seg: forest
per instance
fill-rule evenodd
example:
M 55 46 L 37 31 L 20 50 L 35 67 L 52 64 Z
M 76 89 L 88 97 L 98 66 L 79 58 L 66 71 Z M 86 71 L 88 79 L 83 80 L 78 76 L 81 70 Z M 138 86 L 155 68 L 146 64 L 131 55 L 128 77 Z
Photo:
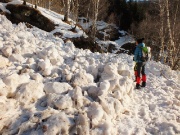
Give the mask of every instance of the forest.
M 180 0 L 146 0 L 142 1 L 132 0 L 75 0 L 25 0 L 31 3 L 36 6 L 34 7 L 40 6 L 56 12 L 65 15 L 64 20 L 66 21 L 70 18 L 77 22 L 79 17 L 85 17 L 87 21 L 92 20 L 93 24 L 91 28 L 88 33 L 93 37 L 95 37 L 96 31 L 96 22 L 102 20 L 108 23 L 112 23 L 117 25 L 120 30 L 125 30 L 135 38 L 139 38 L 144 37 L 146 45 L 151 47 L 151 50 L 153 55 L 152 59 L 156 61 L 160 61 L 165 64 L 169 65 L 171 68 L 175 70 L 180 68 L 180 30 L 179 32 L 180 26 L 180 11 Z

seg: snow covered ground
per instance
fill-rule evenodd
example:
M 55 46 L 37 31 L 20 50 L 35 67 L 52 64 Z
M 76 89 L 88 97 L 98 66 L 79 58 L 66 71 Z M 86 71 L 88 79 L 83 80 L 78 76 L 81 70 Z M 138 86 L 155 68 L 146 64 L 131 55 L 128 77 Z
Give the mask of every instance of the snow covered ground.
M 97 29 L 99 32 L 104 34 L 104 39 L 105 40 L 99 40 L 98 38 L 96 42 L 100 45 L 105 47 L 102 47 L 103 48 L 108 48 L 109 45 L 112 44 L 114 45 L 116 49 L 112 51 L 114 52 L 112 53 L 116 53 L 120 50 L 124 50 L 121 46 L 127 43 L 133 43 L 135 42 L 135 38 L 134 40 L 133 36 L 122 30 L 120 31 L 121 30 L 117 31 L 121 34 L 121 37 L 118 37 L 120 38 L 114 41 L 112 41 L 105 39 L 105 38 L 110 36 L 107 32 L 112 30 L 113 29 L 107 27 L 113 27 L 119 29 L 113 24 L 109 24 L 103 21 L 97 21 L 96 25 Z M 79 23 L 83 28 L 85 30 L 89 28 L 90 26 L 91 28 L 92 23 L 91 21 L 87 22 L 88 23 L 84 22 L 86 19 L 87 18 L 81 17 L 78 19 L 80 20 Z M 104 29 L 106 30 L 103 30 Z M 101 31 L 102 30 L 104 31 Z
M 15 25 L 8 21 L 5 16 L 0 15 L 0 107 L 0 134 L 7 135 L 11 135 L 15 134 L 22 135 L 54 135 L 58 134 L 98 135 L 165 135 L 180 135 L 180 71 L 172 71 L 169 67 L 153 61 L 149 61 L 146 66 L 147 80 L 147 87 L 140 90 L 134 90 L 133 64 L 132 57 L 126 54 L 108 54 L 93 53 L 87 50 L 76 49 L 71 41 L 65 42 L 61 39 L 53 36 L 52 33 L 48 33 L 37 28 L 28 29 L 23 23 Z M 69 35 L 73 36 L 66 31 Z

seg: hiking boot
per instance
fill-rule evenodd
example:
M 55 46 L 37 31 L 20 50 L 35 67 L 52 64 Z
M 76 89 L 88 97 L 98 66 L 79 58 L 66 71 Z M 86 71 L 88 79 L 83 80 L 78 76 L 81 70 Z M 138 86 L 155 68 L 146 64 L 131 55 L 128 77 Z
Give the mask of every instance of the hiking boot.
M 136 89 L 140 89 L 141 88 L 140 84 L 136 84 Z
M 146 86 L 146 82 L 142 82 L 142 83 L 141 87 L 145 87 Z

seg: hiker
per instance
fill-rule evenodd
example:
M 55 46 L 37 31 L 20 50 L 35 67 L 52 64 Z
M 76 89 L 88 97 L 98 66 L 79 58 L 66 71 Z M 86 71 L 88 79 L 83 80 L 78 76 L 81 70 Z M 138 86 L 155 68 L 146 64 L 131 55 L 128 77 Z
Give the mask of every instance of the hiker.
M 137 39 L 136 42 L 136 48 L 134 52 L 134 60 L 136 63 L 134 70 L 135 70 L 136 82 L 136 89 L 140 89 L 141 87 L 145 87 L 146 85 L 146 81 L 145 66 L 145 61 L 141 58 L 143 58 L 143 55 L 142 48 L 146 46 L 145 45 L 143 42 L 144 38 L 140 39 Z M 141 79 L 141 75 L 142 73 L 142 77 Z M 142 79 L 142 83 L 141 85 L 141 81 Z

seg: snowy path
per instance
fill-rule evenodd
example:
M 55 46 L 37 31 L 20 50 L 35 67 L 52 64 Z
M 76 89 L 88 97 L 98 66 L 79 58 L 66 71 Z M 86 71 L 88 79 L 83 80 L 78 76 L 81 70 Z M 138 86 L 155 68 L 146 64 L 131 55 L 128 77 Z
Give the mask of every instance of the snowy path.
M 167 80 L 166 78 L 162 77 L 157 77 L 154 75 L 150 74 L 149 77 L 148 84 L 147 82 L 147 87 L 140 90 L 134 90 L 133 101 L 128 108 L 130 112 L 124 115 L 119 122 L 117 128 L 120 129 L 119 132 L 120 133 L 128 135 L 130 134 L 141 135 L 146 134 L 151 135 L 149 134 L 156 135 L 179 135 L 180 131 L 180 87 L 175 84 L 172 80 Z

